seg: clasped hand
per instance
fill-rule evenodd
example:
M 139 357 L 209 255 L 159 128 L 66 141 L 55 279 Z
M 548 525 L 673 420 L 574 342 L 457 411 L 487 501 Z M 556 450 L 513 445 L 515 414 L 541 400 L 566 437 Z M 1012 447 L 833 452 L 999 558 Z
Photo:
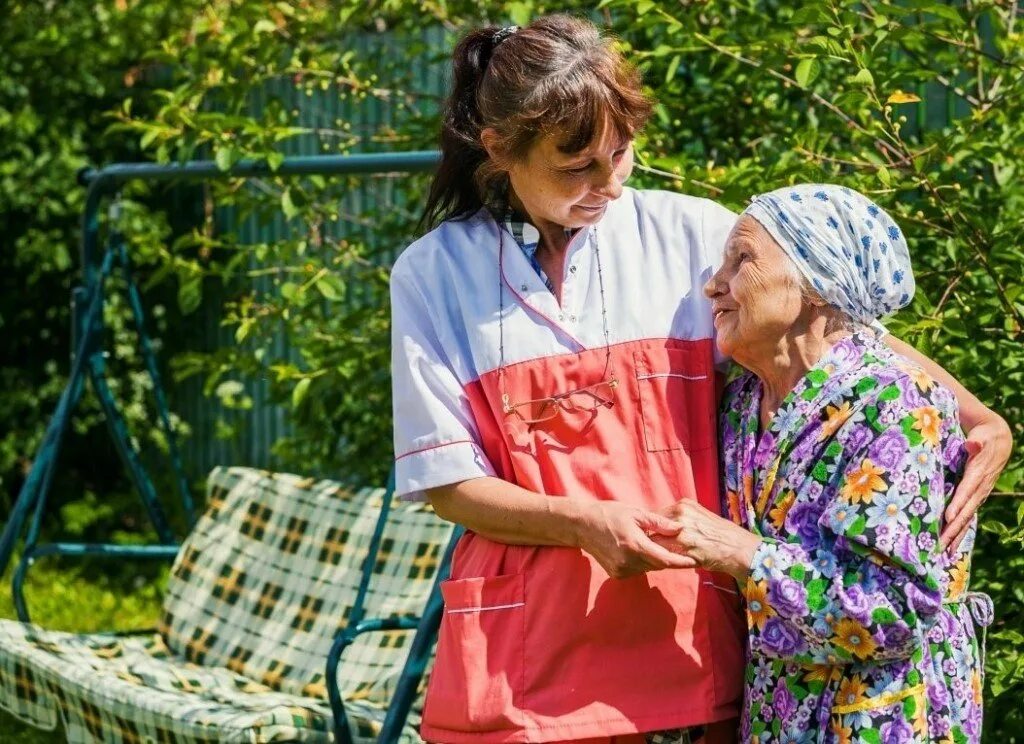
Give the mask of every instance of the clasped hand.
M 615 502 L 596 502 L 588 511 L 581 530 L 579 543 L 602 567 L 612 578 L 625 578 L 645 572 L 673 568 L 701 568 L 729 573 L 738 578 L 746 577 L 753 554 L 760 542 L 758 537 L 690 500 L 683 500 L 658 513 Z

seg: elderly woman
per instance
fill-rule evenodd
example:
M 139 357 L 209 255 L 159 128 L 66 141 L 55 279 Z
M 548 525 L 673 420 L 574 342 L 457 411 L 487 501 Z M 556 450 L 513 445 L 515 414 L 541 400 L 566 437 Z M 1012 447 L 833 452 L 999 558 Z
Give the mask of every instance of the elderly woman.
M 749 642 L 742 730 L 744 740 L 837 742 L 978 741 L 981 727 L 981 661 L 972 619 L 986 626 L 991 619 L 990 599 L 967 591 L 973 528 L 952 554 L 940 546 L 944 510 L 963 469 L 966 453 L 955 396 L 921 369 L 880 341 L 869 327 L 880 317 L 908 304 L 915 288 L 902 232 L 885 212 L 858 193 L 836 186 L 803 185 L 755 197 L 729 236 L 723 264 L 703 290 L 712 301 L 718 348 L 748 370 L 729 385 L 723 398 L 720 426 L 723 487 L 731 522 L 686 501 L 671 511 L 684 526 L 678 538 L 662 540 L 703 567 L 729 572 L 739 581 L 746 603 Z

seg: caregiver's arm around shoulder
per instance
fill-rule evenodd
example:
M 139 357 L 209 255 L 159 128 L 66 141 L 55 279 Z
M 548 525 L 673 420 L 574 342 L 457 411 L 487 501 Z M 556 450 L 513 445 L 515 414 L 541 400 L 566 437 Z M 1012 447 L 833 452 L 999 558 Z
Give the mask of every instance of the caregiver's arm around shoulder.
M 491 540 L 508 544 L 580 548 L 594 557 L 612 577 L 623 578 L 646 571 L 667 568 L 688 568 L 694 565 L 692 559 L 677 555 L 654 542 L 650 535 L 669 537 L 678 533 L 680 527 L 667 518 L 640 508 L 609 501 L 598 501 L 543 495 L 495 477 L 479 477 L 427 490 L 426 495 L 438 515 Z
M 959 405 L 961 422 L 968 435 L 967 445 L 970 456 L 964 475 L 944 515 L 946 523 L 942 533 L 942 542 L 948 546 L 956 547 L 965 534 L 975 513 L 993 489 L 1010 456 L 1013 444 L 1011 429 L 1004 419 L 985 405 L 942 367 L 910 345 L 888 334 L 883 338 L 892 349 L 922 367 L 929 375 L 954 392 Z

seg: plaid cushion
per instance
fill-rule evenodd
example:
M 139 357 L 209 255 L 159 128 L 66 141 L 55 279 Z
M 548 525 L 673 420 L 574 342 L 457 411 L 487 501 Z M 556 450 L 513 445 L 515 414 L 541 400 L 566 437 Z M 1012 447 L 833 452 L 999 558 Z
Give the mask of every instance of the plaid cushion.
M 236 467 L 215 469 L 208 478 L 207 510 L 184 543 L 173 565 L 157 634 L 147 637 L 88 636 L 50 632 L 12 622 L 0 622 L 0 705 L 40 728 L 54 728 L 59 711 L 68 729 L 69 741 L 165 741 L 159 737 L 173 732 L 175 741 L 327 741 L 330 717 L 325 681 L 326 656 L 337 630 L 347 624 L 384 494 L 383 489 L 351 491 L 335 482 Z M 452 529 L 422 503 L 395 501 L 367 595 L 367 617 L 418 615 L 423 609 Z M 408 652 L 412 633 L 366 633 L 345 651 L 338 671 L 341 691 L 356 732 L 370 739 L 379 726 Z M 410 741 L 419 741 L 409 726 Z
M 347 623 L 382 502 L 384 489 L 351 491 L 335 482 L 236 467 L 214 469 L 208 480 L 208 507 L 174 562 L 159 628 L 172 652 L 200 665 L 225 667 L 280 692 L 326 699 L 324 677 L 326 657 L 336 631 Z M 419 615 L 424 606 L 452 529 L 423 504 L 394 501 L 366 601 L 367 616 Z M 411 633 L 368 633 L 346 650 L 341 667 L 342 695 L 347 699 L 358 697 L 386 704 L 408 651 Z
M 221 742 L 330 742 L 331 716 L 330 705 L 318 699 L 277 692 L 224 668 L 201 667 L 173 656 L 158 634 L 138 636 L 83 635 L 41 630 L 35 626 L 0 620 L 0 705 L 21 719 L 40 728 L 53 729 L 62 721 L 69 742 L 77 744 L 141 744 L 145 741 L 190 744 Z M 370 744 L 379 732 L 387 708 L 363 699 L 345 703 L 357 741 Z M 401 742 L 419 742 L 417 713 L 408 720 Z

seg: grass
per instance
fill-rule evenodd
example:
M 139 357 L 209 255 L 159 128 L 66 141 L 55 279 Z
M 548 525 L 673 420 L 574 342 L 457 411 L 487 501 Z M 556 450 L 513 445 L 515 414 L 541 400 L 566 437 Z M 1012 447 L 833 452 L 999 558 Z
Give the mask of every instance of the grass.
M 92 632 L 152 627 L 158 618 L 162 589 L 166 580 L 167 567 L 140 566 L 137 573 L 122 566 L 112 567 L 109 561 L 75 565 L 69 561 L 59 563 L 52 559 L 43 559 L 30 570 L 25 586 L 26 603 L 33 623 L 49 629 L 78 632 Z M 61 744 L 67 740 L 62 729 L 46 732 L 27 725 L 0 708 L 0 742 L 16 742 L 20 744 Z M 16 615 L 9 586 L 9 578 L 18 559 L 16 555 L 4 577 L 7 581 L 0 592 L 0 618 L 15 619 Z

